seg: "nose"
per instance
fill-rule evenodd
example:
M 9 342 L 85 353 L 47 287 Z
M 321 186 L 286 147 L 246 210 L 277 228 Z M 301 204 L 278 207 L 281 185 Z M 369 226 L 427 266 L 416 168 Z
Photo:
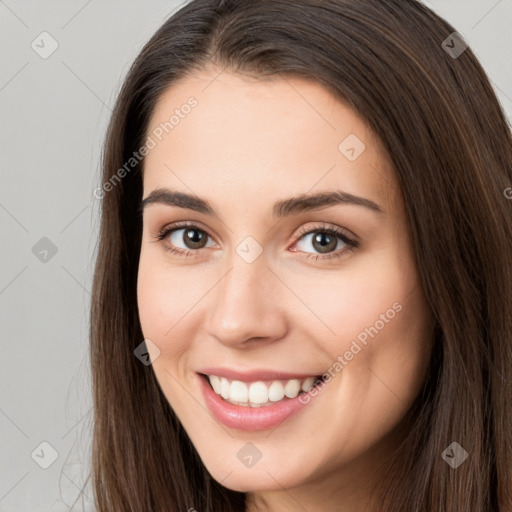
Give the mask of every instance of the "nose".
M 287 330 L 284 295 L 285 289 L 283 284 L 269 268 L 263 254 L 253 262 L 249 264 L 234 252 L 227 272 L 214 289 L 210 299 L 211 303 L 211 314 L 207 314 L 206 327 L 208 333 L 222 343 L 234 347 L 248 347 L 252 341 L 258 341 L 258 347 L 262 343 L 271 342 L 283 337 Z

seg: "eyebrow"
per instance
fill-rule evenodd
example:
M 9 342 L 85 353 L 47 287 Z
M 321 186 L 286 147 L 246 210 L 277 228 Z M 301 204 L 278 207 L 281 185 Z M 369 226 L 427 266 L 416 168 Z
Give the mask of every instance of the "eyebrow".
M 302 212 L 316 210 L 335 205 L 342 204 L 360 206 L 382 215 L 386 215 L 378 204 L 368 199 L 345 192 L 341 190 L 313 194 L 303 194 L 276 202 L 273 207 L 273 216 L 277 218 L 281 218 Z M 145 198 L 141 201 L 138 212 L 142 212 L 146 206 L 153 204 L 160 204 L 188 209 L 208 215 L 219 217 L 207 200 L 186 193 L 163 188 L 159 188 L 154 190 Z

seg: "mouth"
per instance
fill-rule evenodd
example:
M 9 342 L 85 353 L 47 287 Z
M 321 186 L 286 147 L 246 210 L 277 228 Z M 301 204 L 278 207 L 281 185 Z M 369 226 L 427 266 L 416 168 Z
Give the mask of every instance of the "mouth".
M 272 406 L 284 402 L 295 399 L 317 387 L 322 381 L 322 375 L 313 376 L 302 378 L 296 378 L 285 380 L 261 380 L 249 382 L 245 382 L 240 380 L 233 380 L 215 375 L 210 375 L 199 373 L 200 377 L 204 380 L 213 392 L 224 401 L 237 406 L 256 408 Z
M 318 385 L 323 384 L 321 377 L 304 377 L 282 381 L 277 380 L 267 381 L 252 381 L 230 380 L 225 377 L 205 374 L 196 372 L 196 377 L 206 405 L 213 417 L 219 422 L 230 428 L 247 431 L 261 431 L 274 428 L 298 414 L 303 409 L 312 407 L 311 402 L 317 402 L 319 393 L 313 392 Z

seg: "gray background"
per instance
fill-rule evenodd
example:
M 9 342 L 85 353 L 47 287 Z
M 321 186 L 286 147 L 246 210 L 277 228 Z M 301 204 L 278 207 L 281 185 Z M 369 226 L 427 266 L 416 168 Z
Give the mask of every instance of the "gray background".
M 0 512 L 94 511 L 90 484 L 77 502 L 89 468 L 91 404 L 87 330 L 93 261 L 98 225 L 98 202 L 92 192 L 99 184 L 99 157 L 107 122 L 122 81 L 134 57 L 167 16 L 183 3 L 170 0 L 132 1 L 100 0 L 0 0 L 0 139 L 3 145 L 0 154 L 0 215 L 1 237 L 0 296 L 1 345 L 0 372 Z M 425 3 L 454 25 L 475 52 L 490 77 L 508 118 L 512 120 L 512 0 L 433 0 Z M 52 39 L 58 43 L 57 50 L 45 59 L 40 56 L 51 49 Z M 52 462 L 52 447 L 59 455 L 46 470 L 40 466 Z

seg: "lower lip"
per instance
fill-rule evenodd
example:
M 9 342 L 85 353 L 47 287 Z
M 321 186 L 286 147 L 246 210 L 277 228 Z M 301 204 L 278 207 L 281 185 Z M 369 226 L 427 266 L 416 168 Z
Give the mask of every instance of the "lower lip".
M 299 401 L 300 395 L 294 398 L 275 403 L 275 405 L 254 408 L 249 406 L 240 406 L 229 403 L 215 393 L 206 377 L 196 374 L 199 380 L 199 384 L 206 403 L 210 411 L 218 421 L 231 428 L 247 431 L 258 431 L 273 428 L 292 416 L 312 401 L 314 397 L 310 395 L 306 404 Z

